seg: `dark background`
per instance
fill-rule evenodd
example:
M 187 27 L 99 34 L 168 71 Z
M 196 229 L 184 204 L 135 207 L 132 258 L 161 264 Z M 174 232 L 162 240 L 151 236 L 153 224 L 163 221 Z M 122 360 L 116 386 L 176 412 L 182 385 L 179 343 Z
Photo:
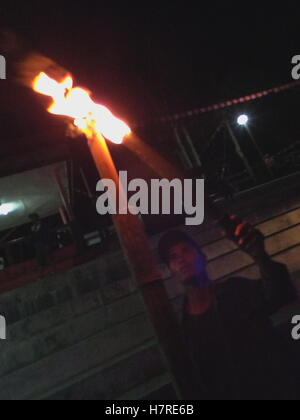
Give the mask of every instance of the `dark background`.
M 94 99 L 111 108 L 113 112 L 127 120 L 130 125 L 166 114 L 182 111 L 241 96 L 284 83 L 291 82 L 292 56 L 300 54 L 298 9 L 293 7 L 259 6 L 252 3 L 222 4 L 218 2 L 202 3 L 186 2 L 179 5 L 171 3 L 137 5 L 133 2 L 110 2 L 108 6 L 87 1 L 78 3 L 60 2 L 11 2 L 0 6 L 1 25 L 14 30 L 25 45 L 50 57 L 69 70 L 74 76 L 77 83 L 92 90 Z M 56 144 L 67 141 L 65 135 L 65 125 L 62 120 L 45 113 L 45 104 L 39 96 L 27 89 L 16 85 L 10 76 L 12 64 L 8 59 L 7 81 L 0 81 L 0 113 L 1 143 L 0 158 L 37 149 L 53 148 Z M 230 109 L 229 116 L 233 118 L 240 112 L 248 112 L 251 118 L 251 125 L 264 152 L 275 152 L 299 138 L 299 88 Z M 188 121 L 199 151 L 213 132 L 222 118 L 220 111 L 202 116 L 195 121 Z M 165 132 L 169 127 L 147 128 L 143 134 L 159 150 L 166 152 L 174 147 L 169 140 L 163 145 L 162 137 L 166 138 L 171 134 Z

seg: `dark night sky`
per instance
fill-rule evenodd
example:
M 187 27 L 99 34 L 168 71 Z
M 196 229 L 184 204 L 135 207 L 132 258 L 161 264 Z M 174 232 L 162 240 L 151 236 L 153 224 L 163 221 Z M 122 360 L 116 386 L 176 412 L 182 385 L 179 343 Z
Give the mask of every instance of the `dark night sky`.
M 257 6 L 240 2 L 238 8 L 211 2 L 211 7 L 196 7 L 195 2 L 181 3 L 180 7 L 170 3 L 166 5 L 137 6 L 132 2 L 126 2 L 126 6 L 111 2 L 109 6 L 96 6 L 88 1 L 71 4 L 65 2 L 29 3 L 14 2 L 0 6 L 1 24 L 16 30 L 19 36 L 32 48 L 52 58 L 72 72 L 78 83 L 91 89 L 97 101 L 111 107 L 114 112 L 126 118 L 129 122 L 209 104 L 291 81 L 291 56 L 300 53 L 298 15 L 297 10 Z M 16 87 L 10 79 L 10 63 L 8 63 L 8 81 L 0 81 L 0 122 L 2 133 L 1 155 L 12 152 L 12 139 L 23 137 L 18 146 L 31 148 L 40 147 L 41 137 L 60 134 L 62 127 L 60 121 L 44 112 L 38 97 L 27 89 Z M 275 118 L 267 113 L 274 103 L 265 103 L 268 109 L 249 104 L 250 112 L 255 113 L 259 110 L 259 117 Z M 282 101 L 292 98 L 288 105 L 295 113 L 300 91 L 282 96 Z M 294 136 L 298 134 L 300 125 L 293 128 Z M 287 124 L 283 116 L 282 125 Z

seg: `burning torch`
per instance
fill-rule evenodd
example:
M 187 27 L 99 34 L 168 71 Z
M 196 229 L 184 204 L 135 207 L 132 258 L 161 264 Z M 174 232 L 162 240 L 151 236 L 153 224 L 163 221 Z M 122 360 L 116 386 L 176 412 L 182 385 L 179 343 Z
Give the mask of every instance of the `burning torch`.
M 52 97 L 52 102 L 48 110 L 51 114 L 64 116 L 73 119 L 73 125 L 79 133 L 85 133 L 90 151 L 101 178 L 113 180 L 117 189 L 117 195 L 128 210 L 128 204 L 119 182 L 119 177 L 106 142 L 108 140 L 118 145 L 127 140 L 131 148 L 136 147 L 136 151 L 139 157 L 144 160 L 151 155 L 152 166 L 159 174 L 170 178 L 174 177 L 177 171 L 167 162 L 155 152 L 149 148 L 145 152 L 141 141 L 132 133 L 130 128 L 127 124 L 116 117 L 105 107 L 94 102 L 88 91 L 78 87 L 73 87 L 73 80 L 70 75 L 66 75 L 58 81 L 44 72 L 39 72 L 31 83 L 35 92 Z M 177 324 L 173 309 L 164 287 L 160 272 L 151 249 L 141 221 L 138 216 L 133 215 L 128 211 L 124 211 L 128 214 L 117 214 L 112 216 L 115 227 L 133 276 L 142 293 L 147 308 L 158 337 L 165 360 L 173 377 L 175 385 L 179 398 L 188 399 L 192 392 L 190 379 L 193 374 L 184 342 Z

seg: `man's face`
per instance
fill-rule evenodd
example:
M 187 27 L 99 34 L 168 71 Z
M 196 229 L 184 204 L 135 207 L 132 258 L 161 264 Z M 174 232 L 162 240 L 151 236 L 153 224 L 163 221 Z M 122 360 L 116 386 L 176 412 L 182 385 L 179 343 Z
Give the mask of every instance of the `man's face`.
M 182 282 L 185 282 L 190 279 L 194 277 L 198 277 L 202 275 L 206 272 L 206 261 L 205 256 L 198 251 L 193 245 L 187 242 L 180 242 L 171 248 L 168 255 L 169 259 L 169 267 L 173 274 L 178 275 Z

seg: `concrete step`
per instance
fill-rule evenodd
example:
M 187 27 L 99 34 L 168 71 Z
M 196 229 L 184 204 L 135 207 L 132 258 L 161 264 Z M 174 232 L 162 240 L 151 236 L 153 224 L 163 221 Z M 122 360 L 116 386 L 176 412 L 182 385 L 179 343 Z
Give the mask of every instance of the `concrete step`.
M 62 323 L 51 328 L 45 328 L 35 335 L 24 337 L 21 335 L 12 341 L 8 336 L 8 340 L 0 342 L 0 375 L 6 374 L 20 368 L 33 363 L 48 356 L 88 338 L 102 331 L 114 327 L 114 325 L 124 322 L 145 312 L 145 307 L 139 294 L 135 294 L 108 305 L 103 305 L 96 309 L 85 314 L 77 316 L 74 314 Z
M 121 253 L 116 253 L 113 261 L 107 260 L 103 257 L 78 267 L 66 272 L 47 277 L 25 287 L 8 292 L 0 295 L 0 310 L 1 314 L 5 315 L 8 325 L 14 324 L 24 320 L 46 310 L 54 310 L 64 304 L 77 301 L 78 305 L 82 306 L 89 301 L 88 295 L 92 293 L 101 301 L 105 303 L 109 303 L 117 299 L 123 295 L 126 289 L 127 294 L 133 290 L 127 265 Z
M 64 383 L 72 378 L 98 366 L 117 356 L 127 352 L 153 337 L 154 333 L 147 316 L 142 314 L 126 322 L 116 325 L 112 329 L 105 330 L 76 344 L 28 366 L 0 378 L 0 399 L 21 400 L 30 399 Z
M 60 400 L 64 401 L 81 400 L 114 400 L 128 392 L 137 388 L 144 390 L 144 384 L 154 380 L 158 377 L 166 376 L 170 382 L 169 375 L 165 374 L 165 367 L 162 361 L 161 354 L 157 346 L 152 346 L 138 352 L 106 369 L 101 370 L 97 373 L 93 372 L 85 379 L 78 379 L 75 383 L 71 384 L 65 383 L 63 389 L 49 394 L 42 397 L 43 400 Z

